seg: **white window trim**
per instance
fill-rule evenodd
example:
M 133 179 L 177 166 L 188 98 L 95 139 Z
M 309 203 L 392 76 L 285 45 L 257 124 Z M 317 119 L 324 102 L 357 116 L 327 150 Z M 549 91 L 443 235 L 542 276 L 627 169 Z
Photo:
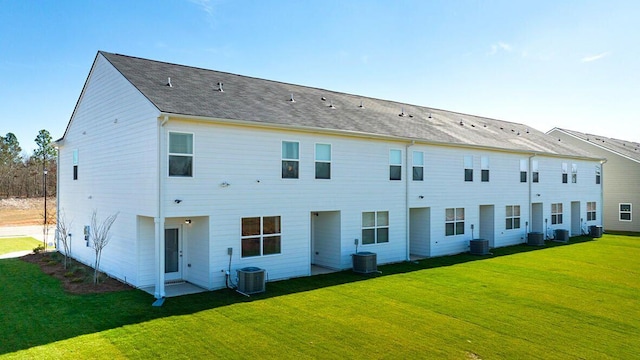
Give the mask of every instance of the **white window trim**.
M 388 170 L 389 168 L 389 181 L 393 182 L 400 181 L 402 180 L 403 168 L 403 151 L 402 149 L 394 148 L 390 148 L 388 153 L 389 155 L 388 159 L 389 165 Z M 390 174 L 391 176 L 391 166 L 400 166 L 400 179 L 396 179 L 392 180 Z M 391 152 L 393 151 L 399 151 L 400 153 L 400 162 L 399 164 L 395 164 L 391 162 Z
M 314 144 L 314 179 L 324 181 L 333 179 L 332 178 L 332 172 L 331 172 L 333 157 L 333 145 L 330 143 L 324 143 L 318 142 Z M 330 172 L 329 178 L 325 179 L 317 179 L 316 174 L 315 163 L 327 163 L 329 164 Z M 317 145 L 328 145 L 330 149 L 329 158 L 329 160 L 318 160 L 317 157 Z
M 551 224 L 554 225 L 560 225 L 564 223 L 564 213 L 563 215 L 564 208 L 563 203 L 552 203 L 551 206 Z M 558 207 L 557 205 L 562 208 L 560 212 L 553 212 L 553 205 L 556 205 L 556 209 Z M 561 215 L 562 216 L 562 220 L 561 222 L 557 222 L 557 215 Z M 553 215 L 556 215 L 556 223 L 553 223 Z
M 506 215 L 506 212 L 505 215 L 505 221 L 506 219 L 510 219 L 512 220 L 512 228 L 510 229 L 506 228 L 506 220 L 505 223 L 505 230 L 508 231 L 515 230 L 519 230 L 521 227 L 522 216 L 521 209 L 520 205 L 506 205 L 505 208 L 505 212 L 507 207 L 512 207 L 512 215 L 510 216 Z M 513 221 L 517 218 L 520 220 L 518 226 L 518 227 L 513 226 L 515 222 Z M 521 215 L 513 215 L 514 211 L 515 207 L 517 207 L 520 214 Z
M 465 226 L 466 226 L 465 221 L 466 223 L 466 209 L 463 207 L 458 208 L 454 207 L 455 208 L 445 208 L 445 237 L 450 236 L 457 236 L 464 235 L 466 231 Z M 450 221 L 446 220 L 446 210 L 449 209 L 453 209 L 454 211 L 454 219 Z M 446 225 L 450 223 L 454 224 L 454 233 L 450 235 L 446 235 Z M 457 217 L 457 210 L 462 209 L 465 214 L 465 216 L 462 220 L 458 220 Z M 463 224 L 463 232 L 461 233 L 457 233 L 457 223 L 459 223 L 460 222 L 464 223 Z
M 413 151 L 412 154 L 412 168 L 411 175 L 412 181 L 424 181 L 424 176 L 425 160 L 425 155 L 423 151 Z M 413 168 L 421 168 L 422 170 L 422 179 L 420 180 L 415 180 L 413 177 Z M 416 160 L 415 154 L 418 153 L 422 155 L 422 164 L 420 165 L 415 164 L 415 158 Z
M 195 158 L 196 140 L 195 133 L 191 132 L 179 131 L 167 131 L 167 151 L 166 164 L 167 168 L 166 173 L 167 178 L 176 179 L 191 179 L 196 177 L 196 173 Z M 169 175 L 169 167 L 168 169 L 169 161 L 169 157 L 173 155 L 174 156 L 190 156 L 192 159 L 192 163 L 191 176 L 173 176 Z M 170 135 L 173 134 L 188 134 L 192 136 L 192 154 L 176 153 L 170 153 Z
M 595 221 L 597 218 L 597 203 L 594 201 L 588 201 L 586 204 L 587 209 L 586 214 L 587 212 L 587 221 Z M 589 210 L 589 204 L 593 204 L 593 210 Z M 593 213 L 593 219 L 589 219 L 589 213 Z
M 632 204 L 633 203 L 619 203 L 618 209 L 619 211 L 619 217 L 619 221 L 626 222 L 632 222 L 633 220 L 632 209 L 633 211 Z M 625 213 L 629 213 L 630 217 L 630 220 L 622 219 L 620 215 L 623 213 L 620 209 L 620 207 L 623 205 L 629 205 L 629 211 L 624 211 L 624 212 Z
M 301 177 L 301 164 L 302 150 L 300 145 L 300 141 L 296 140 L 284 140 L 284 139 L 280 141 L 280 152 L 281 156 L 280 167 L 280 174 L 281 172 L 280 179 L 283 180 L 299 180 Z M 297 161 L 298 163 L 298 177 L 292 178 L 288 178 L 282 177 L 282 162 L 284 161 Z M 284 157 L 282 153 L 282 147 L 285 142 L 290 143 L 297 143 L 298 145 L 298 158 L 296 159 L 288 158 L 284 158 Z M 314 174 L 315 176 L 315 171 Z
M 364 244 L 363 239 L 360 240 L 360 244 L 363 246 L 382 245 L 390 243 L 389 230 L 390 232 L 390 212 L 387 210 L 381 210 L 377 211 L 363 211 L 361 214 L 361 230 L 374 230 L 374 242 L 369 244 Z M 362 213 L 374 213 L 374 226 L 365 226 L 362 222 Z M 383 229 L 383 227 L 387 229 L 388 238 L 386 242 L 378 242 L 378 229 Z M 387 212 L 387 225 L 378 225 L 378 213 L 382 213 Z
M 274 215 L 262 216 L 258 215 L 256 216 L 247 216 L 241 217 L 240 222 L 240 258 L 243 259 L 262 258 L 267 257 L 278 256 L 282 255 L 282 215 Z M 242 240 L 256 237 L 260 237 L 260 255 L 250 256 L 242 256 Z M 260 218 L 260 235 L 252 235 L 242 236 L 242 219 L 247 218 Z M 280 236 L 280 252 L 272 254 L 264 254 L 264 237 L 271 237 L 274 236 Z M 280 233 L 268 234 L 264 234 L 264 217 L 280 217 Z

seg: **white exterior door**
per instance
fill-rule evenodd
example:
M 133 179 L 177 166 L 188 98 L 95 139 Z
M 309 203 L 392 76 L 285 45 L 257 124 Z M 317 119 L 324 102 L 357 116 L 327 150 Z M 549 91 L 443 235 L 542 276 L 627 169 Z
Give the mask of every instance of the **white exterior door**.
M 182 243 L 179 238 L 179 228 L 169 228 L 165 230 L 165 281 L 182 280 Z

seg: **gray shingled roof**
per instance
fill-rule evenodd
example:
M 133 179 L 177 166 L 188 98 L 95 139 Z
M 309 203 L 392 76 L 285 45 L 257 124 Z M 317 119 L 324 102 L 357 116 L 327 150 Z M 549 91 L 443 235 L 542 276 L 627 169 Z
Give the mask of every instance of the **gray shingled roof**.
M 434 143 L 448 143 L 510 150 L 582 157 L 591 157 L 587 152 L 570 148 L 551 136 L 522 124 L 390 101 L 250 77 L 104 52 L 99 52 L 129 81 L 162 112 L 167 113 L 218 119 L 246 121 L 267 124 L 350 132 L 402 138 Z M 223 83 L 223 92 L 218 91 L 218 82 Z M 172 87 L 167 86 L 167 78 L 171 78 Z M 290 101 L 292 95 L 295 101 Z
M 618 154 L 625 156 L 634 160 L 640 163 L 640 142 L 636 142 L 605 137 L 600 135 L 589 134 L 567 129 L 555 128 L 557 130 L 573 136 L 586 142 Z

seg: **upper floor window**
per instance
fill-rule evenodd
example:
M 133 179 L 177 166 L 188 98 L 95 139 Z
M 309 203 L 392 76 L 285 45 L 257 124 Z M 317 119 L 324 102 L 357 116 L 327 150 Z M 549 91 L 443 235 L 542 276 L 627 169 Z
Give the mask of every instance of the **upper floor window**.
M 572 183 L 577 183 L 577 164 L 573 163 L 572 166 L 571 175 L 571 179 Z
M 568 167 L 567 163 L 562 163 L 562 183 L 568 183 Z
M 509 206 L 506 206 L 506 227 L 505 227 L 507 230 L 512 229 L 519 229 L 520 227 L 520 206 L 518 205 L 513 205 Z
M 194 143 L 193 134 L 189 133 L 169 132 L 169 176 L 176 177 L 193 177 L 193 141 Z
M 520 162 L 520 182 L 526 183 L 527 181 L 528 164 L 527 159 L 521 159 Z
M 539 164 L 538 160 L 532 160 L 532 182 L 534 183 L 538 183 L 539 181 Z
M 251 257 L 265 255 L 277 254 L 281 253 L 281 221 L 280 216 L 267 216 L 263 217 L 256 217 L 242 218 L 241 223 L 242 228 L 241 243 L 241 257 Z
M 331 179 L 331 144 L 315 144 L 315 179 Z
M 587 202 L 587 221 L 591 221 L 596 220 L 596 202 Z
M 423 181 L 424 179 L 424 153 L 419 151 L 414 151 L 413 154 L 413 180 L 416 181 Z
M 595 171 L 595 183 L 597 184 L 601 184 L 601 168 L 600 166 L 596 166 Z
M 362 212 L 362 244 L 386 243 L 389 242 L 389 211 L 376 211 L 372 212 Z
M 299 179 L 299 142 L 282 141 L 282 178 L 288 178 Z
M 464 208 L 446 208 L 445 229 L 445 236 L 459 235 L 464 234 L 464 227 L 465 215 Z
M 628 203 L 622 203 L 620 204 L 619 205 L 619 220 L 622 221 L 632 221 L 632 204 Z
M 395 149 L 391 149 L 389 155 L 389 169 L 390 167 L 389 178 L 391 180 L 401 180 L 402 168 L 402 151 Z
M 73 152 L 73 180 L 77 180 L 78 178 L 78 168 L 79 158 L 78 149 L 74 149 Z
M 489 158 L 486 156 L 482 156 L 481 159 L 481 181 L 484 182 L 489 182 Z
M 464 180 L 467 182 L 472 182 L 473 180 L 473 156 L 464 156 Z
M 563 222 L 563 204 L 561 203 L 554 203 L 552 204 L 551 205 L 551 221 L 552 225 L 558 224 L 562 224 Z

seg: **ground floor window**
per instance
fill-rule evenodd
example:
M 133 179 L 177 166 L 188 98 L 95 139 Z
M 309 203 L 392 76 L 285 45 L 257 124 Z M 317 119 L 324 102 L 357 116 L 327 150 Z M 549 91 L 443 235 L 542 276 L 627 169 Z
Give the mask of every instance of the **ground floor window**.
M 506 228 L 507 230 L 512 229 L 519 229 L 520 227 L 520 206 L 518 205 L 512 205 L 510 206 L 506 206 Z
M 242 230 L 241 247 L 242 257 L 250 257 L 275 254 L 281 253 L 281 220 L 280 216 L 266 216 L 264 217 L 254 217 L 242 218 Z
M 446 211 L 445 228 L 446 236 L 459 235 L 464 234 L 464 223 L 465 217 L 464 208 L 447 208 Z
M 388 211 L 376 211 L 372 212 L 362 212 L 362 244 L 386 243 L 389 242 L 389 215 Z
M 632 221 L 632 204 L 628 203 L 622 203 L 620 204 L 619 205 L 619 220 L 622 221 Z
M 587 202 L 587 221 L 591 221 L 596 220 L 596 202 Z
M 563 204 L 561 203 L 553 203 L 555 204 L 551 204 L 551 221 L 552 225 L 558 224 L 562 224 L 563 222 Z

